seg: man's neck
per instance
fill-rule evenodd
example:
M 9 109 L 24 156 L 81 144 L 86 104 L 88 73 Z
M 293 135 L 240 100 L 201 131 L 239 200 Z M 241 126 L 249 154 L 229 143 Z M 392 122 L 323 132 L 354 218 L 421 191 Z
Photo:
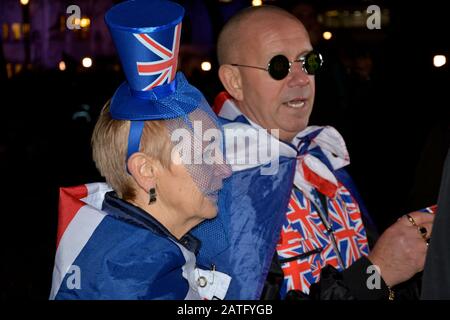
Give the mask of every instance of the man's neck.
M 298 133 L 288 132 L 281 130 L 278 128 L 274 128 L 270 129 L 266 128 L 259 123 L 251 112 L 250 108 L 246 108 L 243 104 L 235 100 L 233 100 L 234 103 L 239 110 L 246 118 L 250 123 L 253 126 L 257 128 L 262 128 L 268 130 L 271 135 L 277 139 L 283 142 L 290 144 L 294 138 Z

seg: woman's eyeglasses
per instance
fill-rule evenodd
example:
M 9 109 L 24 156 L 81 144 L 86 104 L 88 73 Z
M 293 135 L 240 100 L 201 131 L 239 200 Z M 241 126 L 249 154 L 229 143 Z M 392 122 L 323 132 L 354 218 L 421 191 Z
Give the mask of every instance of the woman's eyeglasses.
M 267 68 L 255 66 L 246 65 L 238 64 L 230 64 L 233 66 L 246 67 L 258 69 L 262 70 L 267 71 L 272 78 L 276 80 L 282 80 L 289 74 L 291 66 L 293 62 L 301 62 L 303 71 L 309 75 L 313 75 L 317 73 L 323 63 L 323 59 L 321 54 L 316 51 L 311 51 L 306 54 L 292 62 L 284 55 L 277 55 L 272 58 L 268 63 Z

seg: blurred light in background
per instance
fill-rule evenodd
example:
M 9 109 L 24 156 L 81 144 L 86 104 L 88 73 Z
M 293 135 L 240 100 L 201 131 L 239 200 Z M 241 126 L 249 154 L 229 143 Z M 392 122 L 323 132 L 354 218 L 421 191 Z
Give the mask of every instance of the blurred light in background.
M 11 79 L 14 73 L 13 72 L 13 65 L 11 63 L 7 63 L 6 66 L 7 76 L 8 80 L 10 77 Z
M 73 25 L 75 25 L 76 26 L 81 24 L 81 19 L 79 18 L 73 18 Z
M 66 65 L 64 61 L 60 61 L 59 63 L 59 67 L 58 65 L 60 71 L 62 71 L 66 70 Z
M 8 39 L 9 31 L 9 24 L 5 23 L 3 23 L 2 26 L 2 36 L 3 40 L 4 40 Z
M 92 66 L 92 59 L 90 57 L 86 57 L 82 59 L 82 63 L 83 67 L 88 68 Z
M 85 28 L 89 26 L 90 24 L 90 19 L 88 18 L 82 18 L 80 21 L 80 26 L 83 28 Z
M 30 28 L 31 28 L 29 23 L 23 23 L 22 26 L 22 32 L 24 37 L 27 37 L 30 33 Z
M 22 31 L 21 24 L 19 23 L 12 23 L 11 25 L 11 29 L 14 41 L 15 40 L 20 40 L 22 36 Z
M 87 28 L 89 27 L 91 23 L 90 18 L 84 17 L 80 19 L 75 17 L 72 21 L 73 25 L 78 26 L 80 26 L 82 28 Z
M 262 4 L 262 0 L 252 0 L 252 5 L 255 6 L 261 6 Z
M 25 6 L 26 5 L 29 3 L 29 0 L 20 0 L 20 3 Z
M 325 14 L 326 16 L 331 17 L 337 17 L 339 14 L 340 13 L 336 10 L 328 10 L 330 11 L 326 11 Z
M 446 63 L 446 56 L 444 55 L 435 55 L 433 58 L 433 63 L 434 67 L 441 67 L 445 65 Z
M 15 64 L 14 69 L 15 74 L 16 74 L 20 73 L 23 67 L 24 66 L 20 63 L 16 63 L 18 64 Z
M 330 40 L 332 37 L 333 36 L 331 32 L 327 31 L 326 31 L 324 32 L 323 33 L 323 38 L 326 40 Z
M 211 63 L 207 61 L 205 61 L 201 63 L 201 69 L 204 71 L 210 71 L 211 69 Z

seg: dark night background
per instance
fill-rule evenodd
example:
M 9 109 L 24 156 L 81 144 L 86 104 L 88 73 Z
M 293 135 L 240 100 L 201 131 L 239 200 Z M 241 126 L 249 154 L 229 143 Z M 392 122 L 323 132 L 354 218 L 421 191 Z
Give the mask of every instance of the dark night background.
M 103 25 L 103 12 L 118 1 L 65 1 L 31 0 L 24 6 L 17 0 L 0 0 L 0 23 L 3 32 L 0 41 L 0 70 L 1 114 L 0 137 L 1 257 L 0 296 L 2 300 L 19 298 L 48 299 L 55 248 L 58 201 L 58 188 L 101 180 L 91 159 L 90 136 L 100 109 L 124 79 L 118 60 Z M 436 203 L 443 161 L 450 142 L 450 115 L 447 95 L 449 88 L 449 62 L 438 69 L 432 65 L 433 56 L 439 54 L 450 55 L 448 12 L 444 8 L 445 1 L 430 0 L 414 4 L 404 1 L 310 1 L 320 18 L 318 23 L 310 5 L 296 11 L 311 30 L 319 35 L 315 44 L 326 60 L 323 72 L 316 77 L 317 89 L 316 102 L 310 124 L 334 126 L 344 135 L 352 161 L 349 169 L 369 210 L 381 231 L 404 213 Z M 251 1 L 187 0 L 179 2 L 187 9 L 183 27 L 180 67 L 186 74 L 190 82 L 200 89 L 211 103 L 221 87 L 216 75 L 215 42 L 221 26 L 238 9 L 251 5 Z M 363 13 L 371 3 L 388 12 L 389 21 L 379 30 L 370 30 L 364 26 L 348 26 L 356 9 Z M 71 4 L 80 5 L 82 15 L 90 18 L 91 26 L 75 31 L 65 29 L 66 7 Z M 262 1 L 292 10 L 300 1 Z M 84 55 L 93 59 L 93 67 L 83 68 L 79 62 Z M 22 33 L 17 38 L 12 26 L 15 22 L 24 24 Z M 212 70 L 208 72 L 200 70 L 200 61 L 212 62 Z M 322 38 L 322 31 L 332 31 L 333 37 L 327 41 Z M 64 61 L 66 70 L 58 70 L 59 61 Z M 332 20 L 338 11 L 340 20 Z

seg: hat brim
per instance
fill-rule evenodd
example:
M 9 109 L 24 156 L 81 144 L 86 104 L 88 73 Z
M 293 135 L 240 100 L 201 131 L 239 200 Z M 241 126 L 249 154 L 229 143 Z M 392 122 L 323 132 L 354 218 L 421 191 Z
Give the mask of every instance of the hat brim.
M 200 91 L 188 83 L 182 74 L 178 71 L 177 76 L 177 83 L 176 90 L 171 94 L 161 99 L 153 98 L 144 98 L 135 96 L 127 82 L 121 84 L 112 97 L 110 108 L 110 113 L 113 119 L 122 120 L 159 120 L 170 119 L 185 116 L 197 108 L 200 103 L 203 96 Z

